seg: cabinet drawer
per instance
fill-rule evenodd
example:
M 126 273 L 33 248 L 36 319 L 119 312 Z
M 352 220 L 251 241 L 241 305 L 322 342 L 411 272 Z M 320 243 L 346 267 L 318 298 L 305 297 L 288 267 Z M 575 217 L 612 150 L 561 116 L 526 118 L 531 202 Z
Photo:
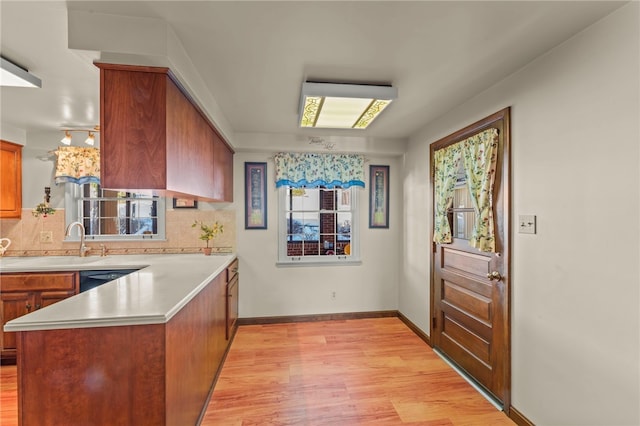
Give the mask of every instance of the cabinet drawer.
M 229 282 L 237 275 L 239 263 L 237 258 L 227 267 L 226 272 L 226 279 L 227 283 Z
M 0 275 L 0 284 L 2 292 L 13 291 L 40 290 L 64 290 L 77 292 L 78 283 L 77 272 L 62 272 L 58 273 L 35 273 L 3 274 Z

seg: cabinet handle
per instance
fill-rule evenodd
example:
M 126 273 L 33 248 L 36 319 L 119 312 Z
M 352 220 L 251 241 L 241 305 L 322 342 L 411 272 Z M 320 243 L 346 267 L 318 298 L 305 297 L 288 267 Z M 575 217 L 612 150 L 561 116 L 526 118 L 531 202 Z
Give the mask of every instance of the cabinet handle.
M 28 302 L 25 307 L 28 313 L 29 311 L 30 313 L 31 306 Z
M 37 310 L 41 308 L 41 305 L 40 304 L 36 304 L 35 309 Z
M 237 268 L 232 268 L 231 270 L 233 274 L 234 272 L 234 274 L 238 272 L 238 268 L 236 267 Z

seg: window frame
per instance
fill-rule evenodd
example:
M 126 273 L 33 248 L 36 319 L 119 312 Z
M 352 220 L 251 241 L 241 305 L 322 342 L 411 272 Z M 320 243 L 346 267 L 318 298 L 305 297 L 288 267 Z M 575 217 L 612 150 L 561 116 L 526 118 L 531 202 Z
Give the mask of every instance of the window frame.
M 278 188 L 278 253 L 277 266 L 316 266 L 327 265 L 331 266 L 342 265 L 358 265 L 362 263 L 360 249 L 360 217 L 361 213 L 358 200 L 360 192 L 354 186 L 343 189 L 350 191 L 351 208 L 349 211 L 351 214 L 351 238 L 350 243 L 351 251 L 351 255 L 325 255 L 291 256 L 287 255 L 287 244 L 288 240 L 287 229 L 287 208 L 286 204 L 287 196 L 287 191 L 292 187 L 284 185 Z M 318 209 L 319 213 L 327 210 Z
M 165 197 L 157 197 L 157 234 L 133 234 L 127 235 L 123 234 L 103 235 L 89 235 L 85 234 L 85 240 L 94 241 L 166 241 L 166 201 Z M 82 191 L 83 185 L 73 184 L 65 184 L 65 228 L 74 222 L 78 221 L 82 223 L 83 196 Z M 79 232 L 74 232 L 73 234 L 64 238 L 64 242 L 80 241 Z M 140 200 L 135 198 L 123 198 L 123 200 Z M 130 192 L 138 194 L 147 194 L 144 192 Z

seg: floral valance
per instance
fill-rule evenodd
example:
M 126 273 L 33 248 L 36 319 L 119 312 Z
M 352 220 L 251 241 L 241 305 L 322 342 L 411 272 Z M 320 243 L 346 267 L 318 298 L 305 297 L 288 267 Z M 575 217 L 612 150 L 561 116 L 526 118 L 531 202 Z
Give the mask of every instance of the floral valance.
M 69 182 L 79 184 L 94 182 L 99 184 L 100 180 L 100 156 L 99 149 L 91 147 L 81 147 L 69 146 L 67 147 L 60 147 L 56 150 L 57 160 L 55 179 L 56 184 Z
M 329 188 L 338 187 L 347 188 L 351 186 L 357 186 L 364 187 L 364 157 L 360 155 L 348 154 L 289 153 L 279 153 L 275 155 L 276 177 L 276 187 L 287 185 L 293 187 L 316 187 L 323 186 Z

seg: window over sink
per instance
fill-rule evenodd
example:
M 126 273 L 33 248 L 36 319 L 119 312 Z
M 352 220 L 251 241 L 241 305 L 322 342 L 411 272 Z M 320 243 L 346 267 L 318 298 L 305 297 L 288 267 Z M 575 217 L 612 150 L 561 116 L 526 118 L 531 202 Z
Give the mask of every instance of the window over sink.
M 85 238 L 91 240 L 165 240 L 165 198 L 146 194 L 102 189 L 98 183 L 86 183 L 81 185 L 73 184 L 67 184 L 65 190 L 65 221 L 67 225 L 76 221 L 81 222 L 85 228 Z

